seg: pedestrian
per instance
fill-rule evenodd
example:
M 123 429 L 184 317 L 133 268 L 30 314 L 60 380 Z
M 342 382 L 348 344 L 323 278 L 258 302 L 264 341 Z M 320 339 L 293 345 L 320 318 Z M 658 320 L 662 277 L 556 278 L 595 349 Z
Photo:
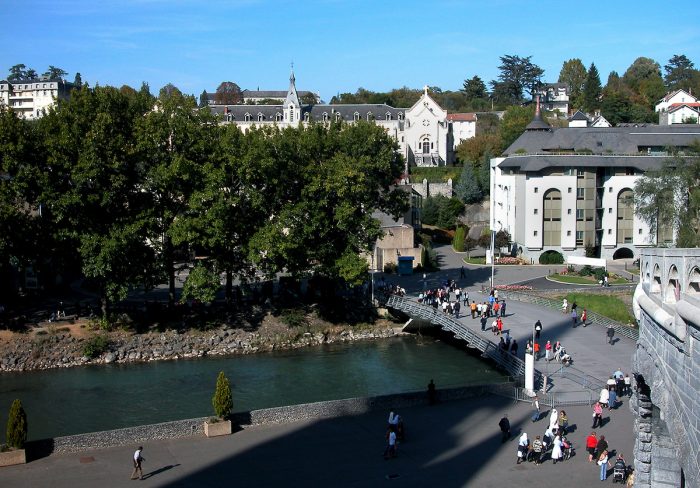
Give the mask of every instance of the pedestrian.
M 539 420 L 540 414 L 540 408 L 539 399 L 537 395 L 535 395 L 533 399 L 533 405 L 534 411 L 532 417 L 532 421 L 535 422 Z
M 600 480 L 604 482 L 607 478 L 607 471 L 610 466 L 610 462 L 608 458 L 608 451 L 604 450 L 599 457 L 598 462 L 599 467 L 600 465 Z
M 587 311 L 584 307 L 581 317 L 581 321 L 583 325 L 583 327 L 586 327 L 587 325 Z
M 545 345 L 545 359 L 548 363 L 550 361 L 551 357 L 550 357 L 552 349 L 552 346 L 550 341 L 548 340 Z
M 479 315 L 485 314 L 486 310 L 485 312 L 483 305 L 480 303 L 476 305 L 476 310 Z
M 500 315 L 499 310 L 500 312 L 500 305 L 498 302 L 494 302 L 493 307 L 494 316 L 499 317 Z
M 549 427 L 555 435 L 558 434 L 559 416 L 558 412 L 556 408 L 552 408 L 550 415 L 549 423 Z
M 524 458 L 526 458 L 527 453 L 529 446 L 529 440 L 526 433 L 524 431 L 520 437 L 518 443 L 517 460 L 517 464 L 520 464 Z
M 389 426 L 386 435 L 387 445 L 384 452 L 384 459 L 387 460 L 396 456 L 396 444 L 397 438 L 395 429 L 393 426 Z
M 568 302 L 566 298 L 564 298 L 562 304 L 562 313 L 565 314 L 568 312 Z
M 436 388 L 433 379 L 431 379 L 427 387 L 428 396 L 429 404 L 433 406 L 436 402 Z
M 593 459 L 596 451 L 596 447 L 598 442 L 598 439 L 595 431 L 592 431 L 590 435 L 586 439 L 586 450 L 589 454 L 589 458 L 588 461 L 589 463 L 593 462 Z
M 601 435 L 598 440 L 598 442 L 596 446 L 596 458 L 599 458 L 601 454 L 603 451 L 607 451 L 608 447 L 609 447 L 604 435 Z
M 540 346 L 538 342 L 535 342 L 533 346 L 534 354 L 534 358 L 535 360 L 539 360 L 540 350 Z
M 468 290 L 464 290 L 463 293 L 463 306 L 466 307 L 469 303 L 469 294 Z
M 486 330 L 487 318 L 485 314 L 481 314 L 481 320 L 480 318 L 481 326 L 481 330 L 484 331 Z
M 571 316 L 572 321 L 573 325 L 573 328 L 575 328 L 577 324 L 578 316 L 577 318 L 577 313 L 576 309 L 572 309 Z
M 632 392 L 631 387 L 631 379 L 629 375 L 630 374 L 625 374 L 624 379 L 624 393 L 631 397 Z
M 494 289 L 493 292 L 493 296 L 495 301 L 497 302 L 498 300 L 499 294 L 498 289 Z
M 602 406 L 600 402 L 596 402 L 593 407 L 593 423 L 592 428 L 594 429 L 598 427 L 602 426 L 602 414 L 603 410 Z
M 499 336 L 502 335 L 503 325 L 502 319 L 499 316 L 496 320 L 497 327 Z
M 613 387 L 609 390 L 609 398 L 608 407 L 610 411 L 616 408 L 617 402 L 617 396 L 616 389 L 617 388 Z
M 506 315 L 506 304 L 505 300 L 501 300 L 500 305 L 500 311 L 501 317 L 505 317 Z
M 605 408 L 608 407 L 609 399 L 609 395 L 610 393 L 606 386 L 605 387 L 601 389 L 599 401 L 600 405 Z
M 612 324 L 609 324 L 607 328 L 607 330 L 606 334 L 608 338 L 608 343 L 611 345 L 613 345 L 613 338 L 615 334 L 615 332 L 614 328 Z
M 560 435 L 565 436 L 567 432 L 568 424 L 568 417 L 565 411 L 561 410 L 559 414 L 558 422 L 559 432 Z
M 477 317 L 477 304 L 473 301 L 472 300 L 470 307 L 470 309 L 472 316 L 473 319 Z
M 501 349 L 506 350 L 507 350 L 507 347 L 506 342 L 505 342 L 503 337 L 501 335 L 498 347 Z
M 540 457 L 541 458 L 543 450 L 543 444 L 541 440 L 539 434 L 535 439 L 532 444 L 532 448 L 534 455 L 534 460 L 536 465 L 540 465 L 541 461 Z
M 134 467 L 131 477 L 132 481 L 133 480 L 137 479 L 137 472 L 139 475 L 139 479 L 143 479 L 142 463 L 145 459 L 142 456 L 143 447 L 139 446 L 137 450 L 134 452 L 133 459 L 133 469 Z
M 502 443 L 504 443 L 510 439 L 511 433 L 511 429 L 507 414 L 504 414 L 503 418 L 499 422 L 499 427 L 502 433 Z
M 551 455 L 552 460 L 554 465 L 555 464 L 562 459 L 562 445 L 561 434 L 558 432 L 553 442 L 553 447 Z
M 510 351 L 512 355 L 517 356 L 518 346 L 518 345 L 515 338 L 514 337 L 511 343 L 510 350 Z
M 465 278 L 466 276 L 464 268 L 464 266 L 461 266 L 460 271 L 460 278 Z
M 535 339 L 539 339 L 540 338 L 540 334 L 542 330 L 542 325 L 540 320 L 537 320 L 534 327 L 535 331 Z
M 506 346 L 506 349 L 510 349 L 511 338 L 508 330 L 505 334 L 504 337 L 507 348 Z
M 459 300 L 458 300 L 454 303 L 453 308 L 455 314 L 455 318 L 459 318 L 459 314 L 461 307 Z

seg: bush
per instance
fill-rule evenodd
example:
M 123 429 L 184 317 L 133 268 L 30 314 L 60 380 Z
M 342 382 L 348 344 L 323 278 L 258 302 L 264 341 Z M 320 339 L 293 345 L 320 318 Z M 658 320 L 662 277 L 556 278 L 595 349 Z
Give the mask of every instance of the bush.
M 551 250 L 545 252 L 540 255 L 539 260 L 539 264 L 564 264 L 564 257 L 560 252 Z
M 87 340 L 83 347 L 82 351 L 83 355 L 89 358 L 93 359 L 98 357 L 108 350 L 110 344 L 108 339 L 104 336 L 100 335 L 95 335 Z
M 448 198 L 442 195 L 438 195 L 434 197 L 429 197 L 423 201 L 423 206 L 421 216 L 422 222 L 427 225 L 433 225 L 442 228 L 454 228 L 455 226 L 457 217 L 463 213 L 464 209 L 463 203 L 458 198 Z
M 19 399 L 15 399 L 10 408 L 7 425 L 6 436 L 7 444 L 11 447 L 18 449 L 23 449 L 27 438 L 27 421 L 26 414 Z
M 455 251 L 458 252 L 464 252 L 465 231 L 464 227 L 461 226 L 456 229 L 452 244 Z
M 593 273 L 597 281 L 602 281 L 607 274 L 606 270 L 603 268 L 593 268 Z
M 298 327 L 307 324 L 306 315 L 303 310 L 297 309 L 287 309 L 282 312 L 281 316 L 281 320 L 289 327 Z
M 216 416 L 225 420 L 230 415 L 233 408 L 233 403 L 229 380 L 228 380 L 223 371 L 218 374 L 215 393 L 212 399 L 212 403 Z
M 398 267 L 396 263 L 388 263 L 384 265 L 383 272 L 387 274 L 397 273 Z

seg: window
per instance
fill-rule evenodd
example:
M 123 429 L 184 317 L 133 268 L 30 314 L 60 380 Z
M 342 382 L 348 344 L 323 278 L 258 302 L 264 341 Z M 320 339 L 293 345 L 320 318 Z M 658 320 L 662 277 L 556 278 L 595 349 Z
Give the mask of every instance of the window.
M 609 208 L 608 211 L 609 214 L 611 214 L 613 209 L 611 208 Z
M 543 237 L 543 244 L 547 246 L 559 246 L 561 243 L 561 191 L 554 189 L 547 190 L 543 197 L 543 217 L 542 221 Z
M 632 242 L 633 223 L 633 191 L 628 188 L 623 190 L 618 194 L 617 205 L 617 244 L 630 243 Z
M 533 231 L 533 236 L 537 237 L 536 236 L 538 235 L 538 231 L 536 230 Z
M 571 231 L 569 231 L 571 230 L 567 231 L 567 236 L 571 236 Z
M 304 115 L 304 120 L 305 122 L 309 122 L 310 118 L 310 113 L 308 112 L 307 111 Z
M 368 112 L 366 116 L 368 122 L 374 120 L 374 117 L 372 112 Z
M 392 121 L 392 116 L 390 112 L 387 112 L 386 115 L 386 120 L 390 121 L 391 119 Z
M 570 187 L 568 187 L 567 192 L 567 193 L 571 194 L 569 193 L 572 193 L 572 188 Z
M 355 112 L 354 115 L 354 121 L 359 121 L 360 117 L 360 116 L 359 112 Z
M 629 176 L 633 176 L 635 173 L 635 169 L 630 167 L 627 167 L 625 170 L 625 175 Z
M 398 119 L 399 121 L 403 121 L 404 119 L 404 114 L 401 112 L 399 112 L 398 115 Z
M 578 246 L 583 245 L 583 239 L 584 231 L 581 231 L 577 230 L 576 233 L 576 245 Z
M 612 193 L 613 192 L 613 188 L 611 187 L 609 187 L 609 193 Z
M 572 214 L 572 209 L 567 209 L 567 214 L 570 215 Z
M 611 235 L 612 233 L 612 229 L 608 229 L 608 235 Z
M 638 229 L 638 234 L 641 235 L 642 235 L 642 229 L 640 229 L 642 228 Z
M 293 122 L 295 119 L 294 111 L 294 107 L 290 105 L 289 110 L 289 122 Z
M 322 115 L 322 120 L 323 122 L 327 122 L 328 120 L 328 113 L 326 112 L 325 111 Z
M 338 111 L 335 115 L 335 119 L 337 123 L 338 122 L 340 121 L 342 116 L 341 115 Z
M 584 217 L 584 210 L 582 209 L 576 209 L 576 220 L 579 221 L 583 221 Z
M 252 117 L 250 113 L 246 113 L 244 117 L 244 120 L 247 122 L 251 121 Z
M 534 210 L 534 214 L 537 215 L 538 215 L 538 210 L 536 207 Z
M 275 120 L 278 121 L 282 121 L 283 117 L 283 115 L 281 113 L 277 112 L 275 116 Z
M 534 193 L 538 193 L 538 187 L 534 187 Z
M 262 113 L 258 113 L 257 118 L 258 121 L 260 122 L 264 120 L 264 117 Z
M 596 144 L 597 147 L 601 147 L 603 146 L 602 141 L 597 141 Z
M 584 198 L 584 188 L 577 188 L 577 199 L 579 200 L 583 200 Z

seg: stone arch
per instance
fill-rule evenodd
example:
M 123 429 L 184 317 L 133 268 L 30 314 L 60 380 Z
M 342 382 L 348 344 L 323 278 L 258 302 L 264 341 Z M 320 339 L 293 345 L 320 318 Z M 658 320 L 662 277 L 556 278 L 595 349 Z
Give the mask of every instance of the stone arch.
M 688 278 L 688 286 L 685 293 L 696 295 L 694 294 L 700 294 L 700 269 L 696 266 L 690 270 Z
M 679 274 L 677 269 L 675 265 L 673 265 L 669 268 L 668 277 L 665 289 L 664 297 L 664 301 L 668 303 L 675 303 L 680 300 L 681 283 Z
M 561 191 L 555 188 L 544 191 L 543 198 L 543 209 L 542 224 L 543 246 L 561 246 L 561 228 L 562 206 L 562 200 Z
M 661 271 L 659 265 L 655 263 L 653 270 L 652 279 L 650 289 L 652 293 L 661 293 Z
M 650 283 L 651 279 L 650 268 L 650 266 L 648 259 L 645 263 L 644 268 L 643 278 L 645 283 Z
M 630 259 L 634 257 L 634 252 L 630 249 L 626 247 L 621 247 L 614 252 L 613 256 L 613 260 L 622 259 Z

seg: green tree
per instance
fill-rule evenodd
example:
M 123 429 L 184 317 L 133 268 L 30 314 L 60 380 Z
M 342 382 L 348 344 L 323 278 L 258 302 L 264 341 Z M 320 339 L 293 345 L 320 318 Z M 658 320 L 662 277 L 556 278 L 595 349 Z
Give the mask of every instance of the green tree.
M 209 104 L 209 98 L 208 94 L 206 90 L 203 90 L 199 97 L 199 106 L 200 108 L 207 107 Z
M 661 79 L 661 73 L 659 64 L 652 59 L 644 57 L 638 57 L 625 72 L 622 78 L 623 83 L 631 89 L 635 93 L 640 93 L 640 85 L 643 81 L 653 79 Z
M 455 233 L 452 244 L 455 251 L 458 252 L 464 252 L 465 234 L 465 228 L 462 226 L 458 226 L 455 231 Z
M 6 433 L 6 440 L 8 446 L 18 449 L 23 449 L 27 439 L 28 426 L 27 425 L 27 417 L 20 400 L 19 399 L 15 399 L 12 404 L 9 412 Z
M 50 65 L 47 71 L 42 75 L 52 80 L 58 79 L 62 79 L 69 73 L 64 70 L 60 68 Z
M 464 81 L 462 90 L 469 101 L 474 100 L 487 98 L 487 93 L 486 86 L 482 79 L 478 75 L 474 75 L 471 79 Z
M 242 92 L 239 86 L 235 83 L 229 81 L 225 81 L 218 86 L 214 95 L 215 103 L 219 105 L 230 105 L 242 103 L 243 97 Z
M 438 195 L 433 197 L 429 197 L 423 201 L 423 211 L 421 215 L 423 222 L 428 225 L 434 225 L 441 228 L 451 229 L 455 228 L 457 218 L 464 212 L 464 205 L 458 198 L 448 198 L 442 195 Z
M 7 76 L 7 80 L 11 82 L 16 81 L 23 79 L 26 79 L 26 75 L 27 71 L 26 65 L 22 64 L 18 64 L 11 67 Z
M 683 89 L 688 90 L 697 72 L 694 68 L 694 63 L 683 54 L 679 55 L 676 54 L 672 56 L 664 67 L 665 74 L 664 77 L 664 82 L 667 88 L 672 91 L 679 89 Z
M 579 58 L 574 58 L 564 62 L 559 75 L 558 82 L 561 83 L 566 83 L 569 85 L 571 106 L 574 108 L 580 108 L 582 103 L 582 97 L 583 89 L 587 74 L 586 69 L 582 62 Z
M 600 100 L 602 89 L 598 71 L 594 63 L 591 63 L 584 82 L 582 96 L 583 97 L 582 104 L 582 108 L 587 112 L 592 113 L 600 107 Z
M 76 72 L 73 83 L 75 88 L 76 88 L 80 89 L 82 86 L 82 78 L 80 72 Z
M 185 303 L 189 300 L 195 300 L 204 303 L 209 303 L 213 302 L 220 287 L 220 281 L 219 274 L 213 269 L 211 269 L 201 262 L 198 262 L 190 272 L 184 284 L 180 302 Z
M 601 113 L 613 126 L 621 123 L 630 121 L 630 112 L 632 104 L 628 96 L 627 97 L 623 91 L 613 91 L 607 92 L 607 90 L 601 102 Z
M 304 105 L 316 105 L 317 101 L 316 96 L 312 93 L 308 92 L 300 96 L 300 103 Z
M 483 197 L 483 194 L 478 181 L 474 173 L 474 165 L 470 162 L 465 162 L 459 180 L 455 186 L 455 194 L 460 200 L 466 204 L 476 203 L 481 201 Z
M 468 162 L 474 165 L 478 164 L 482 161 L 484 154 L 500 154 L 502 145 L 501 138 L 497 133 L 491 134 L 478 134 L 474 137 L 462 141 L 456 148 L 457 157 L 463 164 Z
M 544 70 L 530 61 L 533 56 L 522 57 L 515 55 L 504 55 L 500 57 L 501 63 L 498 68 L 500 72 L 498 76 L 498 82 L 492 81 L 491 83 L 495 92 L 500 89 L 504 93 L 498 96 L 502 99 L 509 98 L 511 103 L 522 101 L 524 92 L 528 92 L 531 98 L 533 97 L 535 92 L 541 85 L 541 78 L 544 74 Z
M 502 248 L 508 247 L 509 248 L 512 241 L 511 237 L 508 231 L 504 230 L 499 230 L 495 236 L 495 246 L 498 250 L 499 254 L 499 258 L 501 256 L 501 252 Z
M 477 169 L 476 175 L 481 189 L 484 197 L 488 197 L 490 194 L 490 163 L 492 156 L 491 154 L 487 152 L 484 155 Z
M 233 399 L 229 381 L 224 372 L 222 370 L 218 375 L 216 385 L 215 393 L 212 399 L 212 403 L 214 410 L 216 416 L 221 419 L 226 419 L 231 415 L 233 408 Z
M 667 226 L 673 229 L 677 237 L 676 247 L 700 247 L 700 147 L 697 143 L 686 152 L 668 159 L 660 169 L 647 171 L 635 184 L 634 193 L 635 214 L 649 225 L 652 241 L 660 245 L 659 231 Z
M 25 73 L 25 75 L 26 79 L 33 80 L 37 78 L 38 78 L 38 76 L 37 72 L 33 69 L 28 69 Z
M 500 136 L 504 150 L 508 148 L 525 130 L 527 126 L 532 120 L 534 116 L 534 107 L 511 106 L 507 109 L 501 122 L 500 131 Z
M 470 252 L 476 248 L 478 244 L 477 240 L 467 235 L 464 240 L 464 249 L 467 253 L 467 257 L 470 258 Z

